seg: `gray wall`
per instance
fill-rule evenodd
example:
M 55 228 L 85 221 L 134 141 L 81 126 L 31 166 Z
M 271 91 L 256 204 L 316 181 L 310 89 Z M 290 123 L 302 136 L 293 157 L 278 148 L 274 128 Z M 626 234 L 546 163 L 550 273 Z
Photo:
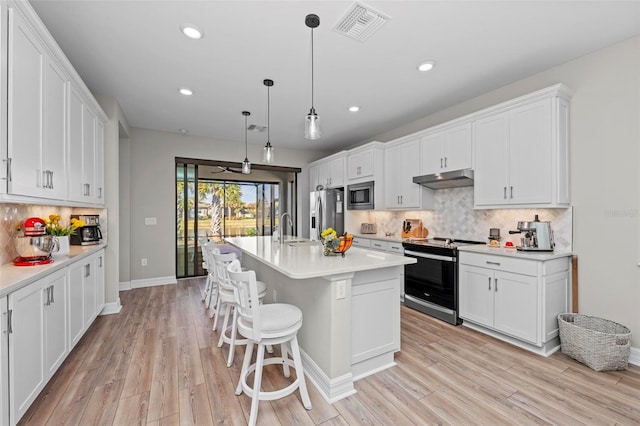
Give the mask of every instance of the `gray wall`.
M 207 138 L 174 134 L 143 129 L 132 128 L 130 138 L 130 198 L 131 202 L 130 215 L 130 281 L 175 278 L 175 171 L 174 158 L 179 157 L 240 162 L 245 157 L 244 145 L 240 143 L 217 141 Z M 321 152 L 284 149 L 276 146 L 276 165 L 281 166 L 300 167 L 322 156 Z M 249 145 L 248 158 L 258 164 L 262 157 L 262 145 Z M 157 218 L 157 225 L 144 225 L 147 217 Z M 145 267 L 141 266 L 141 258 L 147 258 L 149 264 Z M 126 161 L 122 161 L 121 167 L 126 167 Z M 120 170 L 125 175 L 128 170 Z
M 640 347 L 640 282 L 638 262 L 640 258 L 639 245 L 639 199 L 640 83 L 640 38 L 634 38 L 514 83 L 404 126 L 377 136 L 372 140 L 387 141 L 432 126 L 559 82 L 565 83 L 575 92 L 571 102 L 571 151 L 574 252 L 579 258 L 579 312 L 607 318 L 625 325 L 633 330 L 633 347 Z

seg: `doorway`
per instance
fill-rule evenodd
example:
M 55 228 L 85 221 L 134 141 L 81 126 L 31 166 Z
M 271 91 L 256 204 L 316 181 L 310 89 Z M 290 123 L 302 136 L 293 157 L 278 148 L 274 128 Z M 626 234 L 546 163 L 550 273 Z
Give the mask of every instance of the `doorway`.
M 264 169 L 255 169 L 249 176 L 239 173 L 227 163 L 205 162 L 201 161 L 176 159 L 176 274 L 178 278 L 204 275 L 201 245 L 208 241 L 222 243 L 225 237 L 256 236 L 270 236 L 278 223 L 281 212 L 288 211 L 295 218 L 295 203 L 297 169 L 262 166 Z

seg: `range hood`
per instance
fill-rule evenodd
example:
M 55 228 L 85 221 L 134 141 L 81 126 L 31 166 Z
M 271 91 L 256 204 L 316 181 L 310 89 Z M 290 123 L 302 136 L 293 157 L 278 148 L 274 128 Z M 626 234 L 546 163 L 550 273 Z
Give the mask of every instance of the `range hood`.
M 465 170 L 460 170 L 426 175 L 413 177 L 413 182 L 432 189 L 442 189 L 458 187 L 473 186 L 474 172 L 470 169 L 463 169 Z

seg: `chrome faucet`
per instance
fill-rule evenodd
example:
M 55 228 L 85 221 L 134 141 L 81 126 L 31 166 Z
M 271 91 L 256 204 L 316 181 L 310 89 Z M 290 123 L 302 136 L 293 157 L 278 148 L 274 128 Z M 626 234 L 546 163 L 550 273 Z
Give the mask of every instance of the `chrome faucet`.
M 281 229 L 280 240 L 280 244 L 283 244 L 284 240 L 285 232 L 285 225 L 284 220 L 285 216 L 287 217 L 293 233 L 293 223 L 290 215 L 287 211 L 281 215 L 280 222 Z

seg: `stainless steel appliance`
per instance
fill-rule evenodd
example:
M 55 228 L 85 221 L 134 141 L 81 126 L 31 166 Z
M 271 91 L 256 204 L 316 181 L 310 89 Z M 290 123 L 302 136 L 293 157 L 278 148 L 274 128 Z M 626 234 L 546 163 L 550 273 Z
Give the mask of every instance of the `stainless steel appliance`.
M 540 221 L 537 214 L 533 221 L 524 221 L 518 222 L 516 231 L 509 231 L 510 234 L 524 233 L 524 237 L 521 240 L 521 245 L 517 246 L 517 250 L 524 251 L 539 251 L 548 252 L 554 250 L 555 244 L 551 227 L 550 222 L 546 221 Z
M 69 240 L 71 245 L 91 245 L 98 244 L 102 238 L 102 235 L 99 224 L 99 215 L 71 215 L 71 219 L 75 218 L 83 221 L 85 225 L 76 229 L 70 236 Z
M 470 169 L 464 169 L 462 170 L 452 171 L 433 174 L 413 177 L 413 182 L 431 189 L 441 189 L 470 186 L 473 186 L 474 182 L 474 171 Z
M 462 320 L 458 318 L 458 247 L 471 244 L 485 244 L 484 242 L 461 240 L 455 240 L 448 238 L 436 238 L 432 239 L 408 239 L 403 242 L 404 255 L 416 259 L 418 263 L 405 266 L 405 290 L 404 305 L 420 311 L 454 325 L 462 324 Z
M 372 181 L 360 183 L 347 186 L 347 209 L 352 210 L 373 210 L 375 207 L 374 192 L 375 182 Z
M 325 189 L 311 192 L 310 197 L 310 240 L 319 240 L 321 231 L 330 227 L 334 229 L 338 235 L 344 234 L 344 191 L 341 189 Z

